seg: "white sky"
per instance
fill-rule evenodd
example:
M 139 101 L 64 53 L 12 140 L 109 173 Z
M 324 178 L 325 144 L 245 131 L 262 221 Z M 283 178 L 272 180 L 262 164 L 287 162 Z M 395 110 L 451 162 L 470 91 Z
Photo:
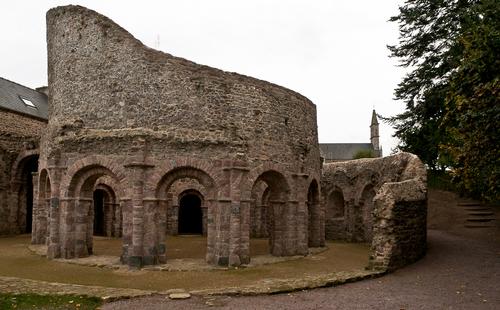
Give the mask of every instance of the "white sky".
M 46 36 L 45 12 L 52 7 L 69 4 L 79 4 L 94 10 L 112 19 L 148 46 L 206 65 L 251 76 L 281 85 L 303 94 L 317 105 L 320 142 L 369 142 L 369 126 L 373 107 L 384 117 L 402 112 L 405 104 L 393 100 L 393 91 L 405 71 L 398 67 L 395 59 L 390 59 L 386 45 L 396 43 L 398 35 L 397 25 L 386 21 L 398 12 L 398 4 L 402 4 L 403 0 L 386 0 L 382 1 L 364 0 L 339 1 L 329 0 L 258 0 L 244 1 L 230 0 L 102 1 L 33 1 L 0 1 L 0 76 L 33 88 L 47 84 Z M 391 137 L 393 131 L 389 126 L 381 124 L 380 134 L 385 156 L 395 146 L 396 140 Z

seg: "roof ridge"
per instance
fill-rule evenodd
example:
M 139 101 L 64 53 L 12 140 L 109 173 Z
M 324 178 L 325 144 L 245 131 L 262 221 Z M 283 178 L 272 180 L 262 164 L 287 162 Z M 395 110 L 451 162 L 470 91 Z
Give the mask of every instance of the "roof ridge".
M 44 93 L 40 92 L 35 89 L 29 88 L 31 87 L 26 86 L 14 81 L 8 79 L 0 76 L 0 79 L 4 80 L 11 83 L 15 84 L 22 87 L 36 92 L 41 94 L 45 95 Z

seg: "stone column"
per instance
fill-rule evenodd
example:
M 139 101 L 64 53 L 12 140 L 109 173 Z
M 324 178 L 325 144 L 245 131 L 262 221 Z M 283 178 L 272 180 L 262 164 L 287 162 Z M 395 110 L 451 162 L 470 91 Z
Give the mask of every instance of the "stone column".
M 308 188 L 307 180 L 309 175 L 301 173 L 297 173 L 292 175 L 294 183 L 296 190 L 295 201 L 293 202 L 296 206 L 296 254 L 302 255 L 306 255 L 308 253 L 309 241 L 309 211 L 307 202 Z
M 37 222 L 38 214 L 38 205 L 39 195 L 38 172 L 34 172 L 32 173 L 33 195 L 32 216 L 32 226 L 31 244 L 35 244 L 36 239 L 35 235 L 37 230 L 38 220 Z
M 156 243 L 157 251 L 158 263 L 166 263 L 166 241 L 167 219 L 167 204 L 165 200 L 155 200 L 156 208 L 156 213 L 155 211 L 157 221 L 156 228 L 157 226 L 156 235 Z
M 48 246 L 47 255 L 48 258 L 55 258 L 60 257 L 61 253 L 60 228 L 60 209 L 59 211 L 60 204 L 60 200 L 59 196 L 61 175 L 66 168 L 54 165 L 48 167 L 48 171 L 50 176 L 51 184 L 51 191 L 49 203 L 49 223 L 47 243 Z M 70 232 L 64 232 L 65 235 Z M 56 160 L 51 160 L 52 163 Z
M 230 229 L 229 248 L 229 260 L 228 262 L 229 266 L 238 266 L 245 262 L 249 261 L 250 254 L 249 251 L 249 229 L 248 225 L 242 226 L 242 219 L 250 216 L 244 213 L 249 212 L 248 200 L 242 205 L 241 189 L 244 178 L 249 169 L 245 167 L 238 166 L 237 163 L 233 163 L 233 167 L 229 168 L 230 174 L 230 191 L 229 193 L 231 202 L 230 205 L 230 224 L 229 231 Z M 243 244 L 244 241 L 248 244 Z
M 122 254 L 120 259 L 123 264 L 128 264 L 129 250 L 132 246 L 132 202 L 130 198 L 123 198 L 120 200 L 121 216 L 121 224 L 122 230 L 121 228 L 122 236 Z

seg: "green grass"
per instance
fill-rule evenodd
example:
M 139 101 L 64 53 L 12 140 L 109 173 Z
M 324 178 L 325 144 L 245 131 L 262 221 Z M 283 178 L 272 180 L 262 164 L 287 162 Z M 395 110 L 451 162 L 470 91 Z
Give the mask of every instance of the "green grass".
M 92 297 L 68 295 L 48 295 L 26 294 L 8 294 L 0 293 L 0 309 L 75 309 L 86 309 L 84 310 L 97 309 L 102 304 L 102 300 L 100 298 Z

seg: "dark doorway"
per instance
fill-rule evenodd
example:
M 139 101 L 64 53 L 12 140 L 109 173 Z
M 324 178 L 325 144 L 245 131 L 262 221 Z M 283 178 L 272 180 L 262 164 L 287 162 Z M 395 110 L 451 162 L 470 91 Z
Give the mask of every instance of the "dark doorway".
M 94 235 L 100 236 L 104 236 L 104 198 L 106 194 L 103 190 L 98 189 L 94 191 L 93 196 L 94 219 L 93 231 Z
M 200 197 L 194 194 L 185 194 L 180 200 L 179 204 L 178 225 L 178 234 L 202 234 L 202 218 L 201 201 Z
M 19 199 L 21 203 L 25 204 L 25 224 L 21 226 L 25 233 L 32 233 L 33 205 L 33 180 L 32 173 L 37 172 L 38 168 L 38 156 L 36 155 L 34 156 L 30 156 L 26 161 L 23 168 L 22 182 Z M 21 208 L 24 209 L 24 207 Z

